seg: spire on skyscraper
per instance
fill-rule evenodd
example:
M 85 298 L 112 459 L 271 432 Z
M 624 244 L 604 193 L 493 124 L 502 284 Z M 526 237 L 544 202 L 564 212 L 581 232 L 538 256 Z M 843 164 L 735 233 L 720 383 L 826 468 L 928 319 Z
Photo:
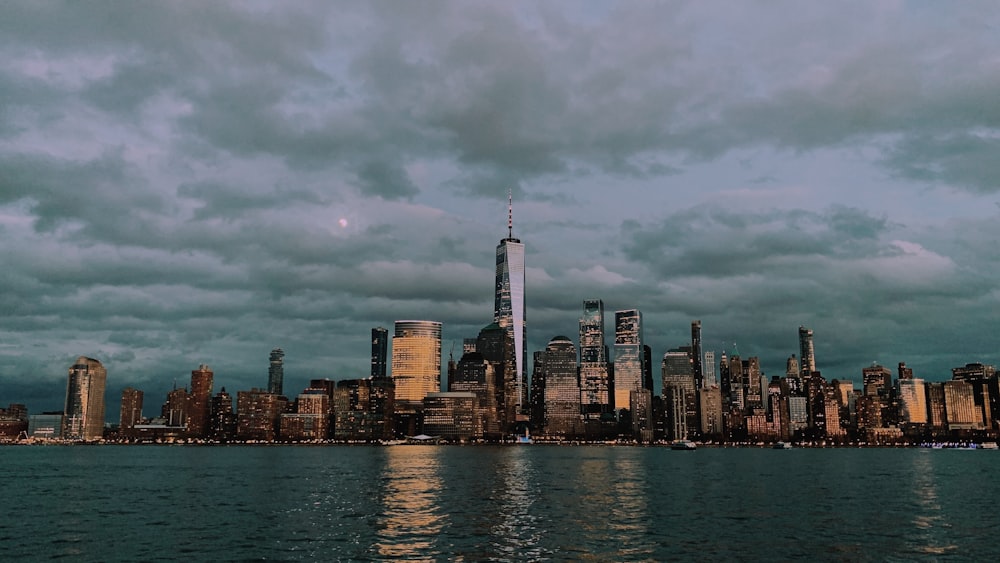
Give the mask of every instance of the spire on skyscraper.
M 508 209 L 508 238 L 511 239 L 513 238 L 512 233 L 512 190 L 510 187 L 508 190 L 508 198 L 509 202 Z

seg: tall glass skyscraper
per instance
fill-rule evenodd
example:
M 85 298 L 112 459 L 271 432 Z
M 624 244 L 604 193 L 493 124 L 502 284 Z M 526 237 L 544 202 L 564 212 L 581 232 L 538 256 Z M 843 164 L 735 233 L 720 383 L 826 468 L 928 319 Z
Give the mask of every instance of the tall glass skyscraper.
M 527 390 L 525 386 L 527 356 L 526 352 L 525 295 L 525 249 L 521 241 L 512 235 L 512 199 L 509 195 L 508 224 L 508 237 L 500 241 L 496 249 L 495 305 L 494 320 L 499 326 L 510 333 L 513 341 L 515 365 L 513 387 L 516 394 L 516 405 L 517 413 L 521 413 L 524 408 Z
M 803 379 L 808 377 L 812 372 L 817 371 L 813 340 L 813 331 L 800 325 L 799 330 L 799 340 L 800 358 L 801 366 L 800 375 Z
M 272 350 L 269 357 L 268 388 L 268 392 L 279 396 L 283 394 L 283 362 L 284 352 L 280 347 Z
M 371 356 L 371 372 L 370 374 L 372 378 L 385 378 L 387 365 L 388 353 L 388 330 L 382 327 L 371 328 L 372 345 Z
M 105 406 L 106 370 L 99 360 L 80 356 L 70 368 L 68 374 L 67 390 L 63 423 L 62 436 L 67 439 L 96 440 L 102 438 L 105 420 Z
M 401 320 L 395 322 L 395 330 L 392 345 L 391 376 L 395 385 L 395 411 L 402 412 L 420 408 L 427 393 L 440 392 L 441 366 L 441 334 L 442 324 L 436 321 L 414 320 Z
M 691 323 L 691 355 L 692 365 L 696 388 L 700 389 L 704 387 L 704 377 L 701 336 L 702 328 L 700 320 L 696 320 Z
M 583 301 L 583 314 L 580 320 L 580 373 L 582 410 L 589 413 L 607 412 L 610 404 L 607 352 L 604 337 L 604 307 L 601 299 Z
M 636 309 L 615 312 L 615 321 L 614 370 L 614 409 L 630 408 L 630 393 L 643 390 L 643 350 L 642 317 L 641 312 Z

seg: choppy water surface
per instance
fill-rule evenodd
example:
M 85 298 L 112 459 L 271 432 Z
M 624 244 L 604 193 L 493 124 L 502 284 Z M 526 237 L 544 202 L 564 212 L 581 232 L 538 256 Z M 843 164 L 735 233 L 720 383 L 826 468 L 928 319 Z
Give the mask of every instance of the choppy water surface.
M 1000 452 L 908 449 L 828 450 L 705 449 L 681 453 L 661 448 L 535 446 L 507 447 L 401 446 L 389 447 L 203 447 L 188 446 L 0 447 L 0 490 L 5 503 L 0 536 L 4 560 L 292 560 L 660 560 L 999 560 L 997 540 Z

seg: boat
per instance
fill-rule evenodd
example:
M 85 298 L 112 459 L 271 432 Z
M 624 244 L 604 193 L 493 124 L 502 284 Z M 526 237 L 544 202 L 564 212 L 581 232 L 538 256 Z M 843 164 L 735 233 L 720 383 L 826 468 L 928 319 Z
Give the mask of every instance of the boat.
M 998 446 L 997 442 L 984 442 L 978 447 L 981 449 L 992 450 L 996 450 L 1000 449 L 1000 446 Z
M 697 449 L 697 445 L 693 442 L 686 439 L 678 440 L 671 443 L 669 447 L 673 450 L 684 451 L 691 451 Z
M 793 447 L 792 443 L 788 442 L 780 441 L 775 443 L 772 447 L 774 449 L 784 450 L 785 449 L 792 449 Z
M 517 436 L 516 444 L 533 444 L 533 439 L 531 438 L 527 429 L 526 428 L 523 436 Z

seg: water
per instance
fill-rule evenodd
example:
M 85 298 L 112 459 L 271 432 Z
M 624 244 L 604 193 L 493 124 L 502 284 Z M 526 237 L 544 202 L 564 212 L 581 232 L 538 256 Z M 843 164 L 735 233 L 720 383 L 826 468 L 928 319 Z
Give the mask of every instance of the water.
M 994 536 L 1000 520 L 1000 452 L 908 449 L 705 449 L 682 453 L 663 448 L 532 446 L 510 447 L 404 446 L 386 447 L 198 447 L 192 446 L 0 447 L 0 491 L 6 507 L 0 521 L 0 552 L 5 560 L 67 559 L 72 561 L 241 560 L 576 560 L 590 561 L 663 560 L 833 560 L 837 561 L 998 560 L 1000 551 Z

